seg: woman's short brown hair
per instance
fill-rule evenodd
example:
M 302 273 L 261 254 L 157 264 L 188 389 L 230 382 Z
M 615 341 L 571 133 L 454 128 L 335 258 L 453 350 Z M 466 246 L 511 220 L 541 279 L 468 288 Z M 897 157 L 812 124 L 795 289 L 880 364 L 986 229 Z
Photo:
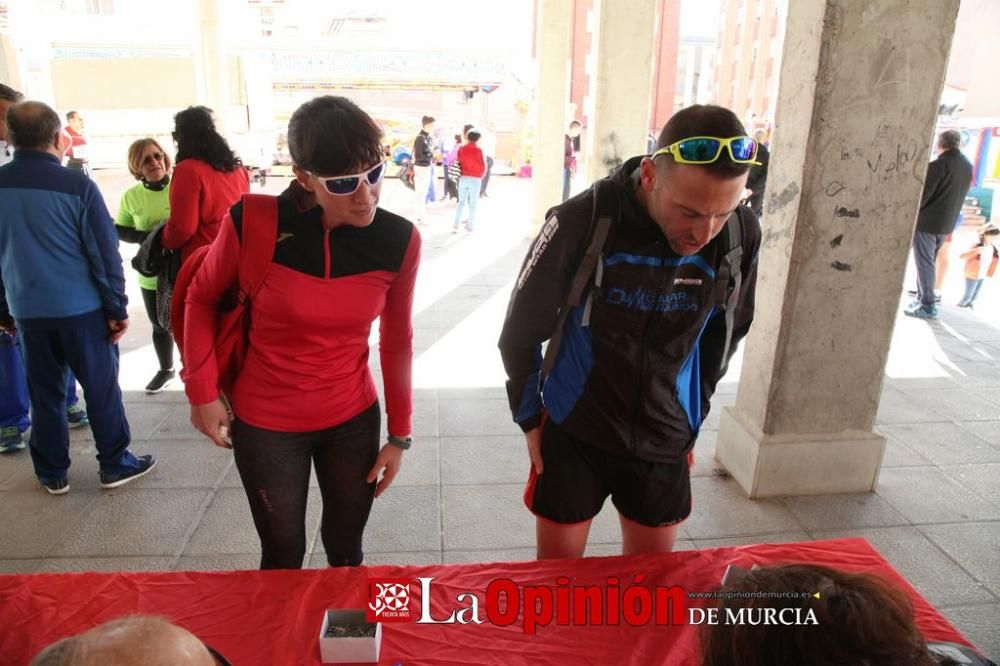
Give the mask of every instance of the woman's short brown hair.
M 905 591 L 875 575 L 846 573 L 823 566 L 796 564 L 758 568 L 739 575 L 722 589 L 723 595 L 719 602 L 719 624 L 705 626 L 701 635 L 703 666 L 771 666 L 775 664 L 809 664 L 813 666 L 874 665 L 883 666 L 932 666 L 937 663 L 928 653 L 925 641 L 915 624 L 913 610 Z M 818 623 L 800 625 L 726 624 L 727 612 L 738 613 L 743 609 L 800 609 L 803 617 L 811 610 Z M 772 593 L 790 593 L 795 596 L 776 596 Z
M 383 133 L 379 125 L 363 110 L 347 98 L 327 95 L 314 98 L 301 105 L 291 116 L 287 133 L 289 150 L 294 164 L 301 169 L 323 176 L 333 176 L 351 174 L 370 167 L 385 159 L 381 141 Z
M 138 181 L 143 179 L 142 169 L 143 153 L 148 146 L 152 145 L 164 155 L 164 163 L 165 169 L 169 174 L 172 164 L 171 159 L 169 155 L 155 139 L 151 138 L 143 138 L 135 141 L 129 146 L 127 161 L 129 171 Z

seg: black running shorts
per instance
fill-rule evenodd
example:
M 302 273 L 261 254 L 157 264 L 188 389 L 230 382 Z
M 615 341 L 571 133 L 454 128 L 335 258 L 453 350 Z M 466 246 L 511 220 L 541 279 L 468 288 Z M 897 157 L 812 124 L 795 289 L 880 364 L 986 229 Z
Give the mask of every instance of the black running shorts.
M 544 473 L 537 475 L 532 465 L 524 496 L 525 505 L 536 515 L 558 523 L 571 524 L 591 519 L 599 513 L 606 498 L 610 495 L 614 506 L 625 518 L 649 527 L 669 526 L 684 521 L 691 514 L 690 470 L 689 459 L 678 463 L 659 463 L 647 462 L 628 455 L 614 455 L 571 436 L 549 419 L 544 419 L 541 449 Z

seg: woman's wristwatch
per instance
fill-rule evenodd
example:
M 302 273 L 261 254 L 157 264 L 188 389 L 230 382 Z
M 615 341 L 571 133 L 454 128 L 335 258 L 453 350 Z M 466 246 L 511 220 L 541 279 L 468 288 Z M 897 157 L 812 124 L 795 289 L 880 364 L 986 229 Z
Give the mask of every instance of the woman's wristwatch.
M 403 450 L 408 450 L 411 446 L 413 442 L 412 436 L 408 435 L 404 437 L 401 437 L 393 435 L 388 435 L 388 443 Z

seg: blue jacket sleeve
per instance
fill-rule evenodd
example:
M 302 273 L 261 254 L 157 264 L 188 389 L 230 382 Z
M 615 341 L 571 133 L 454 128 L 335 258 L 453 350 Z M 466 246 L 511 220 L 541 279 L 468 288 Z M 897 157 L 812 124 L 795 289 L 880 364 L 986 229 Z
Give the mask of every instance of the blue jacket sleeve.
M 81 195 L 83 207 L 83 217 L 81 228 L 83 244 L 87 253 L 92 275 L 97 286 L 106 316 L 114 321 L 128 319 L 124 272 L 118 246 L 118 236 L 112 219 L 105 203 L 96 185 L 89 180 L 86 187 Z

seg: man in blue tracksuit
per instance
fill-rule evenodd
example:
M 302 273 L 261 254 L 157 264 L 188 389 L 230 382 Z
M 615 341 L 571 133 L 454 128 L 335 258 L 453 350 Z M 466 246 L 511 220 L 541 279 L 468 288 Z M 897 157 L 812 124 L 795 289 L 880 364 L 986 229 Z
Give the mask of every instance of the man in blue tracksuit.
M 499 344 L 508 379 L 507 389 L 512 415 L 525 434 L 532 467 L 523 499 L 536 518 L 537 551 L 540 558 L 583 556 L 591 523 L 609 496 L 619 513 L 625 554 L 671 550 L 680 524 L 692 512 L 688 460 L 732 351 L 748 331 L 753 318 L 757 255 L 761 239 L 760 223 L 750 209 L 740 204 L 757 147 L 733 112 L 717 106 L 693 106 L 676 113 L 661 132 L 653 155 L 630 158 L 608 178 L 550 210 L 516 281 Z M 615 220 L 604 240 L 596 232 L 601 218 Z M 542 363 L 541 346 L 548 339 L 550 365 Z M 580 299 L 570 285 L 579 285 Z
M 100 483 L 103 488 L 116 488 L 146 474 L 156 462 L 151 455 L 136 457 L 129 451 L 130 433 L 118 384 L 118 341 L 128 327 L 124 278 L 114 226 L 97 186 L 88 177 L 60 166 L 66 144 L 58 115 L 44 103 L 29 101 L 15 105 L 7 112 L 8 138 L 16 150 L 12 162 L 0 168 L 0 329 L 20 336 L 34 421 L 29 449 L 37 478 L 51 495 L 68 492 L 69 444 L 65 398 L 69 369 L 83 385 L 100 465 Z
M 23 434 L 30 426 L 29 411 L 29 401 L 19 341 L 16 336 L 0 331 L 0 453 L 9 453 L 25 449 Z M 11 161 L 12 153 L 7 136 L 6 117 L 7 110 L 22 99 L 21 93 L 0 83 L 0 167 Z M 78 404 L 75 378 L 70 375 L 67 385 L 66 403 L 70 427 L 81 427 L 88 423 L 87 413 Z

